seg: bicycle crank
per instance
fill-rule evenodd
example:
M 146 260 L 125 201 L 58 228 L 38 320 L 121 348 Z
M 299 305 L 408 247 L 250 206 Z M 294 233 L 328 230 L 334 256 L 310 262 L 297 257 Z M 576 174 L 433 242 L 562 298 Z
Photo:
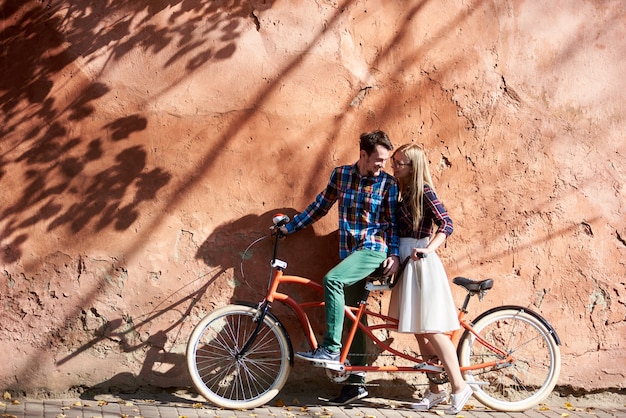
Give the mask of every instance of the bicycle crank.
M 343 367 L 343 370 L 335 370 L 330 368 L 326 368 L 325 370 L 326 374 L 330 381 L 336 383 L 340 383 L 344 382 L 349 378 L 351 374 L 345 370 L 345 367 Z M 346 359 L 345 366 L 349 366 L 350 362 Z

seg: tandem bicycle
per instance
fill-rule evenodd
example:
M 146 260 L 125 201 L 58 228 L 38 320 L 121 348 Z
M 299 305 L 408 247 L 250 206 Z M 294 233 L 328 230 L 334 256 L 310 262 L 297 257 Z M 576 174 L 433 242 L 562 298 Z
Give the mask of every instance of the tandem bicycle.
M 274 215 L 270 236 L 274 239 L 269 282 L 264 298 L 260 302 L 231 304 L 213 311 L 200 320 L 191 333 L 186 350 L 187 365 L 194 386 L 200 394 L 217 406 L 229 409 L 245 409 L 258 407 L 271 401 L 286 383 L 294 361 L 293 347 L 287 330 L 272 311 L 272 304 L 283 303 L 292 309 L 311 349 L 319 345 L 306 311 L 324 306 L 322 285 L 308 278 L 284 274 L 288 264 L 278 258 L 279 243 L 284 237 L 279 228 L 290 220 L 287 215 Z M 474 398 L 487 407 L 502 411 L 522 411 L 534 407 L 546 398 L 556 385 L 561 365 L 559 337 L 550 323 L 539 314 L 522 306 L 508 305 L 495 307 L 482 313 L 472 320 L 467 319 L 469 301 L 476 295 L 481 301 L 494 283 L 492 279 L 476 280 L 457 276 L 452 282 L 468 292 L 457 314 L 461 328 L 448 334 L 455 344 L 463 378 L 472 386 Z M 397 319 L 369 310 L 367 303 L 369 292 L 391 289 L 394 284 L 394 278 L 371 275 L 368 279 L 363 299 L 356 307 L 345 306 L 345 316 L 349 329 L 342 347 L 339 362 L 324 364 L 327 376 L 334 382 L 344 382 L 352 372 L 424 373 L 431 380 L 440 384 L 447 381 L 444 369 L 436 359 L 425 359 L 415 354 L 399 351 L 385 336 L 397 329 Z M 381 350 L 404 361 L 388 365 L 351 365 L 348 360 L 350 346 L 358 328 Z M 300 301 L 279 289 L 286 284 L 302 286 L 320 296 L 310 301 Z M 365 315 L 368 319 L 367 324 L 360 320 Z

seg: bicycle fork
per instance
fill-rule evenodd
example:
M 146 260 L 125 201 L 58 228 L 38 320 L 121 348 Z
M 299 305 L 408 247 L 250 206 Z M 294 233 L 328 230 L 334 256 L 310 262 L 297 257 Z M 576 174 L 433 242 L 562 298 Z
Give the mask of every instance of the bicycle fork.
M 256 339 L 264 323 L 264 319 L 270 307 L 270 303 L 266 300 L 259 303 L 258 310 L 253 319 L 256 323 L 256 327 L 242 348 L 235 354 L 235 358 L 238 360 L 245 356 L 245 355 L 248 350 L 252 345 Z

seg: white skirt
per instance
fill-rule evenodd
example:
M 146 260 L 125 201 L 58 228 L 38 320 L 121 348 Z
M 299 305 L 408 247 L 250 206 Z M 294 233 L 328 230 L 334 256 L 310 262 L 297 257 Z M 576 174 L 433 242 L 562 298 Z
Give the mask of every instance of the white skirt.
M 460 327 L 456 309 L 445 270 L 441 261 L 437 254 L 433 252 L 423 259 L 416 261 L 410 259 L 392 292 L 389 310 L 389 316 L 399 319 L 398 332 L 407 333 L 441 333 L 455 330 Z M 430 238 L 424 238 L 419 240 L 412 238 L 400 238 L 400 257 L 401 261 L 411 254 L 413 248 L 423 248 L 427 246 Z

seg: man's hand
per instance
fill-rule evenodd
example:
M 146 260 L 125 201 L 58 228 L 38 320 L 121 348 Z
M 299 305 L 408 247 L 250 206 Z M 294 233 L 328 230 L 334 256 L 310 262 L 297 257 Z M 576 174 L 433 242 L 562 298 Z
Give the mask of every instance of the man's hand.
M 384 268 L 385 266 L 384 273 L 386 276 L 390 276 L 396 273 L 398 270 L 400 266 L 400 261 L 398 256 L 389 256 L 391 257 L 387 257 L 383 263 Z
M 284 235 L 288 235 L 288 231 L 286 227 L 284 225 L 279 228 L 282 234 Z

